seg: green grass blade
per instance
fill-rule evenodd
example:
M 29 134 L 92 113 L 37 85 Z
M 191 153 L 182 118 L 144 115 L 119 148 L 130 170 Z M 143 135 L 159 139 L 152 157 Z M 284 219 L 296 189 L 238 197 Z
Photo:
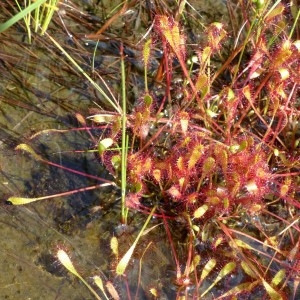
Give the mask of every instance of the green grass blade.
M 118 105 L 119 104 L 114 103 L 101 87 L 82 69 L 79 65 L 64 49 L 57 41 L 46 32 L 47 33 L 45 33 L 48 37 L 54 44 L 67 58 L 76 68 L 79 72 L 85 76 L 94 88 L 98 90 L 100 93 L 105 99 L 118 113 L 122 114 L 122 111 Z
M 31 12 L 35 9 L 42 5 L 43 3 L 47 1 L 48 0 L 37 0 L 37 1 L 31 4 L 20 12 L 4 23 L 0 24 L 0 33 L 6 30 L 14 24 L 25 17 Z
M 58 10 L 57 6 L 59 1 L 57 0 L 51 0 L 53 1 L 49 1 L 46 11 L 46 12 L 44 15 L 43 21 L 42 22 L 41 35 L 44 35 L 52 19 L 53 15 L 56 10 Z M 36 22 L 38 21 L 37 19 Z
M 121 165 L 121 200 L 122 206 L 121 210 L 122 223 L 125 224 L 127 223 L 127 219 L 128 209 L 126 206 L 126 195 L 127 173 L 127 165 L 128 143 L 128 137 L 126 132 L 127 128 L 127 119 L 126 110 L 127 112 L 126 103 L 126 78 L 124 58 L 122 52 L 121 57 L 121 73 L 122 83 L 121 81 L 122 87 L 121 86 L 122 92 L 122 134 Z
M 138 235 L 132 245 L 119 262 L 116 268 L 116 274 L 119 275 L 123 275 L 126 269 L 131 258 L 135 248 L 140 238 L 143 234 L 154 213 L 156 209 L 156 206 L 154 206 L 151 211 L 147 219 Z

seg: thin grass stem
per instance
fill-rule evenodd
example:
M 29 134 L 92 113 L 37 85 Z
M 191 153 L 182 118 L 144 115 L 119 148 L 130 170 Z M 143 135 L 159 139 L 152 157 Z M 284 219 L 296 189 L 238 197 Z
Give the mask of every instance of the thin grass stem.
M 298 22 L 300 15 L 300 9 L 299 9 L 294 22 L 289 35 L 289 38 L 290 40 L 293 34 L 297 24 L 299 24 Z
M 122 86 L 121 85 L 122 93 L 122 135 L 121 158 L 121 201 L 122 205 L 121 212 L 122 223 L 125 224 L 127 223 L 128 208 L 126 208 L 126 193 L 127 173 L 127 164 L 128 142 L 128 137 L 126 131 L 127 125 L 127 121 L 126 110 L 127 112 L 126 103 L 127 98 L 126 95 L 126 83 L 125 64 L 123 54 L 123 50 L 121 47 L 121 78 L 122 78 L 121 82 Z
M 100 93 L 104 98 L 118 113 L 122 114 L 122 110 L 121 109 L 114 99 L 114 101 L 110 99 L 103 89 L 81 68 L 78 64 L 64 49 L 56 40 L 47 33 L 46 34 L 48 37 L 54 44 L 69 60 L 77 69 L 78 71 L 84 75 L 96 90 L 98 90 Z
M 15 15 L 10 19 L 4 23 L 0 24 L 0 33 L 6 30 L 16 23 L 17 22 L 25 17 L 31 12 L 35 9 L 40 6 L 45 2 L 48 0 L 37 0 Z

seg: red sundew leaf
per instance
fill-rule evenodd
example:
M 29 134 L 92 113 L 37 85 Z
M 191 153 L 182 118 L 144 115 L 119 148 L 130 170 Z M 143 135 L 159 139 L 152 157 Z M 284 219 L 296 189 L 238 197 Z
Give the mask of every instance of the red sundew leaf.
M 230 206 L 230 202 L 229 198 L 224 198 L 223 203 L 224 209 L 227 210 L 228 210 Z
M 149 157 L 147 158 L 143 161 L 144 171 L 145 173 L 149 172 L 152 168 L 152 159 Z
M 181 112 L 179 115 L 181 127 L 182 131 L 184 135 L 186 134 L 188 129 L 189 121 L 190 118 L 188 113 L 186 112 Z
M 121 156 L 118 154 L 114 155 L 111 158 L 111 164 L 115 171 L 119 170 L 121 166 Z
M 252 270 L 251 266 L 250 266 L 244 261 L 242 261 L 241 264 L 240 264 L 245 273 L 252 278 L 257 279 L 258 279 L 258 275 Z M 248 247 L 246 248 L 251 249 L 251 247 Z M 235 240 L 235 242 L 238 241 L 240 240 Z M 237 246 L 241 246 L 239 245 L 237 244 Z M 244 249 L 244 246 L 243 247 Z
M 191 194 L 186 197 L 186 201 L 188 204 L 192 204 L 196 203 L 198 196 L 199 198 L 199 193 L 195 192 Z
M 208 38 L 209 44 L 212 50 L 219 50 L 221 47 L 221 41 L 225 38 L 227 34 L 225 30 L 223 28 L 224 25 L 218 22 L 213 22 L 215 23 L 210 24 L 207 31 Z
M 139 106 L 139 111 L 136 112 L 134 117 L 134 121 L 132 125 L 133 132 L 142 139 L 146 138 L 149 132 L 150 126 L 149 122 L 150 114 L 150 108 L 152 101 L 152 97 L 148 94 L 146 94 L 143 100 L 144 104 L 140 107 Z
M 137 134 L 140 127 L 143 121 L 143 117 L 141 112 L 137 112 L 135 116 L 133 129 L 136 133 Z
M 291 47 L 292 45 L 291 41 L 287 40 L 285 40 L 279 49 L 275 54 L 272 61 L 273 62 L 272 66 L 275 70 L 282 66 L 283 62 L 284 63 L 291 57 L 292 53 Z
M 279 97 L 284 98 L 282 99 L 287 99 L 288 96 L 285 90 L 285 85 L 281 82 L 280 84 L 276 83 L 276 85 L 272 86 L 270 90 L 271 90 L 270 95 L 273 99 L 273 95 Z M 289 73 L 286 72 L 288 72 L 287 69 L 283 69 L 279 69 L 279 73 L 282 70 L 282 73 L 279 74 L 282 76 L 289 76 Z M 288 79 L 282 77 L 281 80 L 283 80 Z
M 285 197 L 287 194 L 290 188 L 292 182 L 292 178 L 291 177 L 287 177 L 284 179 L 284 183 L 281 185 L 280 190 L 280 197 Z
M 200 281 L 203 281 L 215 267 L 217 263 L 217 262 L 215 258 L 213 258 L 209 260 L 204 267 L 201 274 Z
M 93 276 L 92 278 L 95 284 L 101 291 L 105 296 L 106 294 L 104 287 L 103 282 L 100 276 L 96 275 L 97 276 Z
M 218 145 L 216 145 L 214 151 L 217 162 L 221 167 L 224 174 L 226 174 L 228 166 L 228 154 L 226 150 L 222 147 Z
M 202 65 L 202 68 L 207 65 L 208 62 L 211 56 L 212 52 L 212 51 L 211 47 L 205 47 L 201 53 L 198 54 L 202 54 L 200 56 L 200 61 Z
M 149 157 L 145 158 L 133 154 L 128 156 L 128 170 L 129 170 L 128 174 L 129 180 L 133 183 L 140 183 L 143 177 L 152 170 L 153 164 L 153 160 Z
M 185 60 L 185 43 L 183 35 L 180 34 L 179 26 L 177 21 L 175 21 L 173 17 L 168 17 L 164 15 L 159 15 L 161 16 L 157 16 L 158 23 L 158 27 L 164 37 L 178 58 Z
M 271 300 L 283 300 L 283 298 L 280 294 L 280 293 L 275 290 L 267 281 L 263 280 L 262 281 L 264 286 L 267 292 L 270 297 Z
M 101 140 L 98 145 L 98 149 L 99 155 L 102 155 L 104 151 L 106 151 L 108 148 L 112 146 L 114 142 L 113 139 L 109 138 L 104 138 L 106 139 Z
M 279 68 L 278 71 L 280 74 L 281 80 L 283 81 L 289 78 L 290 76 L 289 70 L 286 68 Z
M 196 89 L 201 92 L 202 92 L 203 96 L 202 94 L 203 97 L 208 91 L 209 86 L 208 81 L 209 80 L 207 75 L 205 74 L 199 74 L 199 75 L 195 84 Z
M 215 196 L 211 196 L 213 197 L 208 197 L 207 200 L 208 203 L 214 206 L 214 205 L 218 205 L 221 201 L 219 197 Z
M 267 53 L 267 49 L 265 44 L 263 40 L 260 40 L 257 45 L 257 49 L 250 61 L 248 65 L 244 70 L 243 73 L 249 69 L 248 79 L 253 79 L 258 77 L 262 74 L 265 69 L 264 69 L 263 65 L 265 58 L 265 54 Z
M 116 289 L 110 281 L 109 281 L 106 283 L 106 287 L 108 291 L 114 300 L 120 300 L 120 296 L 119 296 L 117 291 Z
M 151 95 L 147 93 L 147 94 L 144 95 L 144 102 L 148 109 L 152 104 L 153 102 L 153 99 Z M 150 113 L 147 109 L 147 114 L 148 112 L 150 116 Z
M 126 197 L 126 205 L 128 208 L 132 208 L 135 209 L 139 208 L 140 204 L 140 196 L 136 193 L 129 193 Z
M 89 119 L 96 123 L 100 124 L 102 123 L 109 124 L 116 120 L 119 117 L 113 114 L 94 114 L 96 115 L 89 116 L 88 119 Z M 77 120 L 79 121 L 78 118 Z
M 257 286 L 260 282 L 261 281 L 257 280 L 253 282 L 248 282 L 240 284 L 241 285 L 236 286 L 227 292 L 225 293 L 221 296 L 215 299 L 217 300 L 229 297 L 229 296 L 233 296 L 234 297 L 229 299 L 236 299 L 236 296 L 240 293 L 250 292 L 253 288 Z
M 201 260 L 201 259 L 200 255 L 195 255 L 194 257 L 190 268 L 189 271 L 190 275 L 193 271 L 194 273 L 194 271 L 199 264 Z
M 243 93 L 246 98 L 249 102 L 253 102 L 252 101 L 251 97 L 252 98 L 250 89 L 249 85 L 246 85 L 243 89 Z
M 214 170 L 216 163 L 214 158 L 213 157 L 209 157 L 206 159 L 205 160 L 203 164 L 203 171 L 204 175 L 206 175 L 210 173 Z
M 215 249 L 221 245 L 224 241 L 225 240 L 224 236 L 219 236 L 214 240 L 212 245 L 213 249 Z
M 238 180 L 236 181 L 235 181 L 232 187 L 231 186 L 230 193 L 231 197 L 236 197 L 236 196 L 239 191 L 241 187 L 240 181 Z
M 202 157 L 203 153 L 204 146 L 200 144 L 201 145 L 196 145 L 196 146 L 192 151 L 190 155 L 190 157 L 188 161 L 188 168 L 189 170 L 193 168 L 197 163 L 201 157 Z
M 235 101 L 237 99 L 238 99 L 234 93 L 234 91 L 230 88 L 226 88 L 226 93 L 227 101 L 228 103 L 232 102 L 231 103 Z
M 282 269 L 278 271 L 273 278 L 271 282 L 271 285 L 274 286 L 278 286 L 286 276 L 286 270 Z
M 184 177 L 182 177 L 178 179 L 178 182 L 181 190 L 183 190 L 186 184 L 186 178 Z
M 172 197 L 176 199 L 180 199 L 182 196 L 181 192 L 179 190 L 176 186 L 172 186 L 171 188 L 167 190 L 167 191 L 171 197 Z
M 289 190 L 289 186 L 287 185 L 282 185 L 280 188 L 280 197 L 282 197 L 286 196 Z
M 151 47 L 152 42 L 151 38 L 144 44 L 143 51 L 143 57 L 145 66 L 147 66 L 149 62 Z
M 185 167 L 183 157 L 179 157 L 177 161 L 177 167 L 180 171 L 184 171 L 185 169 Z
M 118 256 L 119 252 L 118 248 L 119 250 L 119 246 L 117 238 L 114 236 L 113 236 L 110 241 L 110 247 L 113 253 L 117 258 Z
M 267 180 L 268 179 L 271 177 L 271 174 L 265 170 L 267 169 L 259 166 L 261 164 L 257 164 L 253 167 L 255 168 L 255 173 L 258 178 L 261 179 Z
M 211 285 L 201 294 L 201 298 L 202 298 L 222 279 L 227 275 L 234 271 L 234 270 L 236 267 L 236 263 L 234 262 L 229 262 L 222 268 L 217 277 Z
M 29 153 L 38 161 L 43 161 L 43 159 L 40 155 L 36 154 L 36 152 L 28 145 L 24 143 L 25 144 L 20 144 L 14 149 L 17 150 L 22 150 Z
M 273 19 L 278 16 L 282 16 L 283 12 L 285 9 L 284 5 L 281 3 L 280 3 L 273 9 L 268 11 L 264 18 L 264 19 L 266 22 L 270 22 Z
M 157 169 L 155 169 L 155 171 L 154 169 L 152 173 L 153 175 L 153 176 L 157 182 L 160 182 L 161 180 L 161 170 Z
M 201 206 L 194 211 L 193 216 L 195 219 L 200 218 L 204 215 L 209 208 L 208 205 L 205 204 Z

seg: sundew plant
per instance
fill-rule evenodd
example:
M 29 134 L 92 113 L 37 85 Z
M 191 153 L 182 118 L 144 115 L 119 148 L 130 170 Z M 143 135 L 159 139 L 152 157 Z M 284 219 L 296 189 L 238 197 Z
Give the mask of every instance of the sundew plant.
M 177 299 L 250 299 L 251 295 L 267 299 L 295 299 L 299 298 L 300 246 L 299 212 L 300 208 L 300 157 L 299 153 L 300 133 L 299 114 L 300 53 L 299 8 L 293 1 L 228 1 L 227 6 L 232 18 L 232 24 L 226 24 L 216 21 L 206 25 L 195 19 L 201 32 L 201 39 L 194 43 L 190 43 L 188 19 L 194 7 L 187 1 L 178 1 L 173 10 L 168 9 L 166 2 L 153 4 L 151 24 L 139 45 L 143 67 L 143 85 L 134 101 L 126 98 L 126 92 L 134 83 L 129 84 L 125 72 L 129 55 L 121 42 L 120 49 L 123 85 L 120 89 L 122 104 L 116 109 L 109 109 L 109 104 L 99 112 L 87 117 L 94 125 L 104 128 L 96 148 L 101 162 L 114 178 L 115 182 L 106 182 L 120 188 L 122 196 L 122 223 L 126 226 L 129 218 L 133 218 L 135 213 L 141 212 L 149 217 L 144 225 L 151 223 L 151 216 L 161 220 L 166 232 L 174 262 L 173 273 Z M 145 230 L 145 225 L 127 253 L 119 253 L 117 238 L 112 238 L 111 247 L 116 259 L 116 275 L 126 277 L 127 268 L 136 246 Z M 132 3 L 125 2 L 124 6 L 110 18 L 98 32 L 87 37 L 96 42 L 100 35 L 119 17 L 125 14 Z M 149 298 L 160 299 L 164 286 L 153 284 L 146 292 Z M 17 148 L 34 154 L 35 158 L 42 160 L 28 145 Z M 8 200 L 14 204 L 25 204 L 20 198 L 13 197 Z M 110 286 L 112 298 L 118 299 L 118 290 Z M 177 241 L 178 231 L 186 232 L 184 240 Z

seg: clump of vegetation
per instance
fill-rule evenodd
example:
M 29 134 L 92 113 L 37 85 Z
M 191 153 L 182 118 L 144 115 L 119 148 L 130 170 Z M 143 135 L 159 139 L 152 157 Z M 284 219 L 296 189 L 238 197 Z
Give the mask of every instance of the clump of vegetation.
M 300 47 L 299 40 L 293 40 L 293 31 L 289 32 L 286 17 L 288 8 L 277 2 L 272 6 L 268 3 L 249 4 L 243 10 L 247 28 L 237 36 L 235 46 L 230 41 L 225 26 L 220 23 L 213 23 L 206 28 L 207 42 L 196 47 L 188 66 L 187 59 L 188 47 L 185 42 L 184 28 L 173 16 L 157 15 L 154 22 L 153 37 L 144 45 L 144 60 L 146 70 L 151 48 L 159 47 L 161 40 L 163 73 L 160 79 L 165 85 L 165 95 L 160 99 L 146 86 L 132 112 L 128 114 L 127 130 L 130 137 L 127 161 L 127 207 L 147 213 L 156 205 L 156 216 L 185 224 L 188 234 L 185 258 L 177 259 L 175 250 L 176 270 L 176 283 L 180 292 L 184 292 L 186 296 L 203 297 L 228 274 L 235 276 L 243 269 L 243 277 L 234 287 L 213 292 L 218 299 L 260 293 L 271 299 L 283 299 L 296 293 L 297 287 L 298 258 L 294 255 L 299 246 L 299 207 L 299 96 L 297 92 L 299 85 L 299 59 Z M 102 155 L 102 161 L 113 174 L 120 173 L 114 163 L 116 152 L 107 149 Z M 208 274 L 214 281 L 208 289 L 202 291 L 201 284 Z M 112 136 L 109 131 L 107 136 L 114 141 L 113 145 L 119 143 L 115 131 Z M 174 74 L 181 76 L 180 88 L 173 78 Z M 270 233 L 266 229 L 271 223 L 276 224 Z M 293 263 L 286 262 L 292 254 Z M 181 93 L 179 99 L 175 94 L 179 89 Z
M 217 299 L 243 299 L 252 294 L 271 299 L 296 298 L 299 281 L 299 212 L 300 204 L 299 105 L 300 43 L 297 22 L 299 15 L 293 4 L 289 6 L 277 1 L 238 2 L 243 21 L 239 27 L 226 28 L 220 21 L 207 25 L 203 33 L 207 38 L 192 47 L 186 43 L 184 0 L 174 14 L 161 12 L 156 14 L 142 51 L 144 66 L 144 88 L 130 110 L 126 109 L 125 85 L 123 85 L 123 106 L 116 112 L 103 111 L 89 118 L 97 124 L 106 125 L 97 149 L 102 162 L 122 187 L 123 202 L 122 221 L 126 225 L 128 209 L 140 211 L 163 221 L 174 259 L 174 281 L 177 287 L 177 298 L 202 299 L 210 292 Z M 120 260 L 116 244 L 112 248 L 118 262 L 116 269 L 119 276 L 124 274 L 137 242 Z M 154 49 L 160 49 L 162 53 L 155 76 L 151 76 L 149 71 Z M 176 230 L 185 230 L 184 250 L 179 252 L 175 244 Z M 162 288 L 158 286 L 149 289 L 148 294 L 159 299 Z M 158 84 L 163 93 L 157 93 Z M 125 84 L 125 72 L 121 76 Z

